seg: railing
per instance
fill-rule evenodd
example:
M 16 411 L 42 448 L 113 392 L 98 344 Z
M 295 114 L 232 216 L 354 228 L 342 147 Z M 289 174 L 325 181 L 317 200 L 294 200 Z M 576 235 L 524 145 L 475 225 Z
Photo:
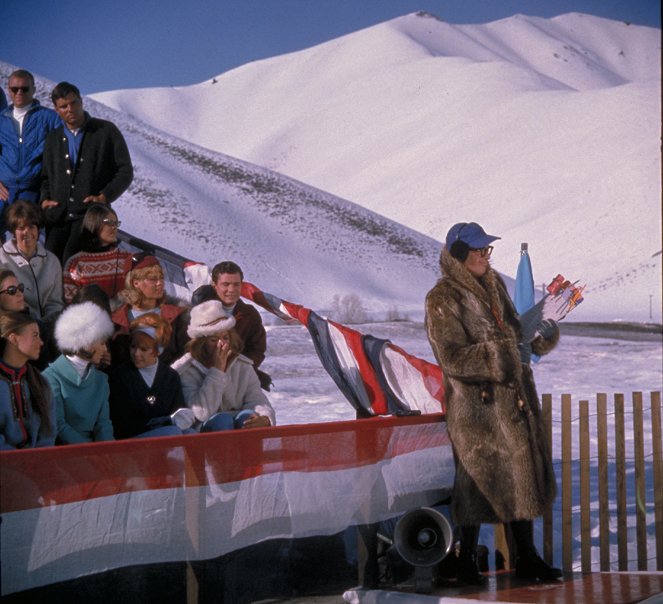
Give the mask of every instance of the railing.
M 624 394 L 613 394 L 611 407 L 607 394 L 596 394 L 595 406 L 585 399 L 574 405 L 571 395 L 562 394 L 559 413 L 553 414 L 553 397 L 549 394 L 542 395 L 542 412 L 548 440 L 553 450 L 558 486 L 558 498 L 543 518 L 543 557 L 548 562 L 562 567 L 565 572 L 650 570 L 654 559 L 656 570 L 663 571 L 663 463 L 661 421 L 661 391 L 650 392 L 648 410 L 641 392 L 632 393 L 632 412 L 628 411 Z M 495 530 L 496 557 L 510 567 L 509 540 L 501 526 Z M 592 560 L 592 551 L 598 547 L 598 560 Z M 635 543 L 635 550 L 629 554 L 629 543 Z M 561 562 L 555 555 L 561 544 Z M 625 419 L 632 414 L 632 424 Z

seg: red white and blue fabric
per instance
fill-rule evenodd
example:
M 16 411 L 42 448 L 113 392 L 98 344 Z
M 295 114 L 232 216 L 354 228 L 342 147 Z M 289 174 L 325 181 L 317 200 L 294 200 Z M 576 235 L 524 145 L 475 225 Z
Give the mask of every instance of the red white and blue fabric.
M 297 320 L 308 329 L 321 362 L 340 390 L 353 407 L 370 415 L 405 414 L 413 412 L 430 413 L 444 412 L 444 389 L 442 375 L 439 366 L 411 355 L 401 348 L 386 340 L 363 334 L 342 324 L 323 318 L 312 310 L 261 291 L 257 286 L 245 281 L 242 286 L 242 296 L 284 320 Z
M 415 507 L 433 505 L 450 495 L 454 474 L 453 457 L 442 414 L 411 417 L 378 417 L 367 420 L 273 427 L 181 436 L 30 449 L 0 453 L 0 559 L 2 596 L 123 567 L 179 561 L 210 559 L 270 539 L 333 535 L 352 525 L 372 523 L 395 517 Z

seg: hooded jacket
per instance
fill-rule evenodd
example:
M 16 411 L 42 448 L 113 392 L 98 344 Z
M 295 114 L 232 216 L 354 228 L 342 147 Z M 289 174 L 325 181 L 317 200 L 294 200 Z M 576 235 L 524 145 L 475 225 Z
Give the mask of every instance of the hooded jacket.
M 503 281 L 492 268 L 478 280 L 444 248 L 440 261 L 443 276 L 428 294 L 426 300 L 426 328 L 433 351 L 444 375 L 448 430 L 456 458 L 456 473 L 452 502 L 454 520 L 461 525 L 529 520 L 541 515 L 556 495 L 556 483 L 549 450 L 543 433 L 539 401 L 530 366 L 520 362 L 518 343 L 521 339 L 518 318 Z M 550 340 L 537 337 L 532 344 L 533 353 L 542 355 L 553 349 L 560 336 L 556 329 Z

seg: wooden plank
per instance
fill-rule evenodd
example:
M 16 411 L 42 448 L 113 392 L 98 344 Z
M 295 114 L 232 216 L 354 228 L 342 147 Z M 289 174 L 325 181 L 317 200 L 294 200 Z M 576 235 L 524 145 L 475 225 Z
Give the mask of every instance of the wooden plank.
M 572 430 L 571 407 L 571 395 L 563 394 L 561 398 L 562 410 L 561 426 L 562 430 L 562 508 L 562 567 L 565 572 L 572 572 L 573 551 L 572 518 Z
M 636 520 L 636 541 L 638 570 L 642 571 L 647 570 L 647 542 L 646 509 L 645 474 L 644 457 L 643 403 L 642 392 L 633 392 L 633 426 L 635 469 L 635 482 L 636 506 L 635 510 Z
M 598 464 L 598 492 L 599 514 L 599 534 L 600 568 L 601 572 L 606 572 L 610 570 L 610 538 L 609 517 L 610 513 L 609 506 L 608 463 L 607 420 L 607 395 L 600 392 L 597 396 L 597 432 Z
M 628 571 L 627 537 L 626 504 L 625 459 L 624 402 L 624 395 L 617 392 L 614 396 L 615 420 L 615 487 L 617 503 L 617 533 L 618 567 L 619 571 Z
M 590 515 L 590 448 L 589 425 L 589 404 L 587 400 L 580 400 L 579 405 L 580 418 L 579 425 L 579 445 L 580 467 L 580 518 L 581 562 L 582 574 L 591 574 L 591 538 Z
M 545 509 L 543 517 L 543 558 L 548 564 L 553 565 L 553 532 L 552 528 L 553 524 L 552 504 Z M 552 394 L 544 394 L 542 397 L 542 417 L 544 434 L 549 451 L 552 451 Z
M 651 392 L 652 439 L 653 460 L 654 501 L 655 513 L 655 537 L 656 559 L 656 567 L 658 571 L 663 571 L 663 451 L 661 417 L 661 391 Z

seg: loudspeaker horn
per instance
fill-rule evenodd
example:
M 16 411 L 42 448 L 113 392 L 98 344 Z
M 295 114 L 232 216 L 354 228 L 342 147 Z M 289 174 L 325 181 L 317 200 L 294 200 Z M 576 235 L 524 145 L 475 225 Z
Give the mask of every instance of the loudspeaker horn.
M 405 561 L 417 567 L 424 566 L 432 566 L 442 561 L 450 551 L 453 543 L 453 531 L 446 517 L 438 511 L 428 506 L 408 511 L 397 523 L 394 534 L 394 545 L 397 551 Z

